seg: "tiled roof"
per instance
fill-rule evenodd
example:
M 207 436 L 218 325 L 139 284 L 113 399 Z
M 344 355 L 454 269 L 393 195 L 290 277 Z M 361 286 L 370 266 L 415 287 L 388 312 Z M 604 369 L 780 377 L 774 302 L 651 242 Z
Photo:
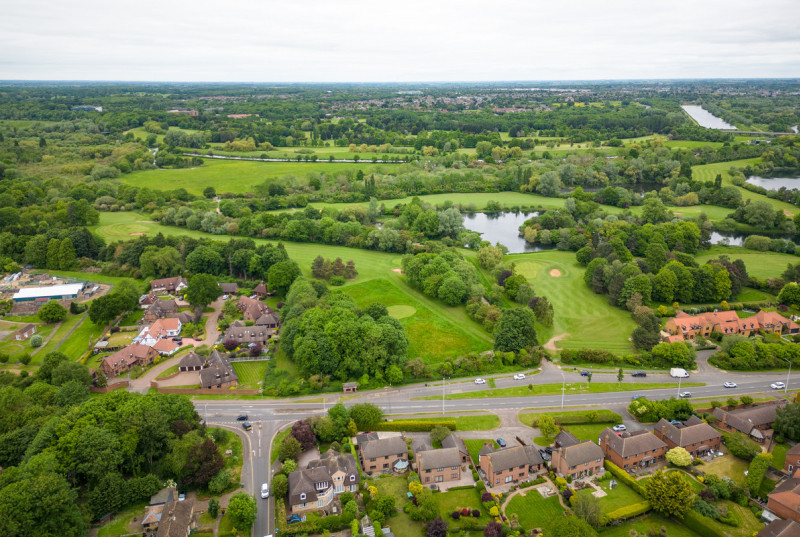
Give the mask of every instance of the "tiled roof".
M 453 447 L 451 448 L 446 448 L 424 451 L 417 453 L 417 462 L 420 469 L 431 469 L 451 467 L 456 466 L 460 466 L 461 462 L 461 457 L 457 448 Z
M 448 448 L 451 447 L 456 447 L 462 453 L 468 453 L 468 451 L 463 440 L 459 437 L 454 434 L 451 434 L 442 441 L 442 447 Z
M 622 457 L 626 457 L 646 453 L 653 450 L 663 449 L 667 446 L 663 441 L 648 431 L 643 431 L 642 433 L 625 436 L 620 436 L 610 428 L 606 428 L 600 435 L 601 440 L 608 445 L 610 449 Z
M 758 537 L 800 537 L 800 524 L 791 520 L 775 520 L 768 525 L 756 535 Z
M 680 428 L 676 427 L 668 422 L 667 420 L 662 418 L 656 425 L 655 430 L 661 431 L 665 436 L 678 446 L 684 447 L 702 442 L 721 438 L 721 433 L 706 423 L 703 422 L 691 425 L 689 419 L 685 422 L 688 426 Z
M 562 448 L 562 455 L 568 466 L 573 467 L 586 463 L 604 459 L 604 454 L 598 445 L 590 441 L 586 441 L 578 444 Z
M 193 501 L 189 499 L 166 504 L 164 506 L 156 535 L 158 537 L 186 537 L 187 533 L 192 522 L 193 508 Z
M 181 359 L 179 363 L 179 368 L 198 367 L 202 367 L 204 362 L 204 358 L 192 351 Z
M 580 442 L 573 434 L 563 429 L 560 433 L 558 433 L 554 439 L 554 444 L 558 447 L 566 447 L 580 443 Z
M 406 442 L 400 436 L 373 440 L 369 439 L 362 445 L 360 445 L 362 456 L 366 459 L 402 454 L 407 452 Z
M 794 511 L 800 510 L 800 478 L 789 478 L 780 485 L 775 488 L 768 496 L 770 502 L 775 502 L 788 508 Z

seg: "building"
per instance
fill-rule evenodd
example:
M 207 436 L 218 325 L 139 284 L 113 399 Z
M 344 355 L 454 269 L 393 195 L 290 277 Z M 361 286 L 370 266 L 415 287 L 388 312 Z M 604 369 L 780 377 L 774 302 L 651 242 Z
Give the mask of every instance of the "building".
M 532 445 L 510 447 L 498 450 L 488 449 L 479 451 L 479 467 L 490 487 L 510 483 L 517 483 L 529 479 L 529 477 L 537 475 L 545 469 L 544 461 L 536 448 Z
M 134 343 L 104 358 L 99 365 L 99 369 L 105 374 L 107 378 L 112 378 L 126 372 L 136 365 L 143 366 L 149 365 L 158 356 L 158 352 L 151 347 L 142 344 Z
M 178 365 L 178 371 L 181 372 L 198 371 L 202 370 L 205 360 L 203 357 L 197 354 L 193 351 L 192 351 L 181 359 Z
M 800 444 L 796 444 L 786 452 L 786 457 L 783 470 L 791 476 L 794 472 L 800 468 Z
M 554 439 L 554 447 L 559 448 L 564 447 L 568 447 L 580 443 L 580 440 L 568 431 L 564 430 L 558 433 Z
M 768 496 L 767 509 L 776 515 L 786 520 L 791 520 L 800 523 L 800 478 L 789 478 L 774 489 Z
M 142 319 L 143 322 L 148 324 L 160 319 L 171 317 L 177 314 L 179 309 L 176 301 L 172 299 L 168 300 L 158 300 L 158 299 L 144 311 Z
M 357 391 L 357 382 L 346 382 L 344 383 L 343 384 L 343 392 L 346 393 L 353 393 Z
M 457 448 L 453 447 L 417 452 L 416 457 L 417 474 L 418 473 L 422 484 L 427 485 L 437 483 L 453 481 L 457 481 L 461 479 L 461 466 L 462 462 L 460 454 Z
M 450 434 L 449 436 L 445 438 L 442 442 L 442 448 L 455 448 L 458 450 L 461 457 L 462 464 L 468 464 L 470 461 L 470 457 L 469 452 L 465 445 L 464 441 L 459 437 L 454 434 Z
M 603 469 L 603 465 L 604 455 L 602 449 L 596 444 L 590 441 L 586 441 L 570 446 L 557 448 L 553 450 L 552 455 L 551 465 L 557 476 L 570 477 L 575 479 L 593 475 Z
M 385 473 L 391 473 L 399 461 L 404 468 L 408 466 L 408 449 L 405 440 L 400 436 L 396 436 L 381 438 L 370 435 L 359 435 L 357 438 L 360 461 L 364 472 L 370 475 Z
M 776 312 L 759 311 L 755 316 L 740 319 L 735 311 L 717 311 L 691 316 L 682 311 L 678 312 L 674 318 L 668 319 L 665 325 L 666 339 L 671 341 L 694 340 L 699 334 L 708 339 L 712 332 L 719 332 L 725 335 L 737 334 L 748 336 L 759 331 L 782 334 L 795 334 L 800 333 L 800 325 L 784 317 Z
M 702 456 L 710 452 L 719 450 L 722 438 L 721 433 L 694 415 L 681 426 L 675 426 L 663 418 L 655 425 L 654 434 L 666 443 L 669 449 L 680 446 L 684 448 L 694 457 Z
M 307 514 L 311 512 L 319 512 L 323 514 L 335 514 L 341 512 L 341 506 L 334 503 L 336 496 L 344 492 L 357 492 L 360 480 L 355 460 L 351 454 L 340 454 L 330 449 L 321 459 L 310 462 L 307 468 L 291 472 L 288 477 L 289 486 L 288 497 L 291 513 L 305 520 Z
M 84 287 L 84 283 L 77 283 L 75 284 L 67 284 L 47 286 L 30 287 L 20 288 L 13 296 L 13 302 L 27 302 L 57 300 L 69 300 L 77 298 Z
M 188 286 L 187 280 L 180 276 L 168 278 L 156 279 L 150 281 L 151 290 L 157 293 L 175 293 L 180 291 Z
M 228 359 L 214 349 L 210 354 L 206 361 L 206 367 L 200 371 L 201 387 L 205 389 L 219 389 L 232 387 L 238 385 L 238 376 Z
M 610 428 L 606 428 L 601 434 L 599 444 L 604 454 L 605 458 L 617 466 L 627 471 L 632 469 L 645 468 L 665 460 L 665 455 L 667 451 L 667 443 L 648 431 L 640 431 L 632 434 L 624 433 L 620 436 Z
M 238 343 L 239 347 L 251 344 L 259 344 L 263 346 L 267 346 L 269 338 L 275 333 L 273 329 L 262 326 L 247 326 L 236 320 L 225 332 L 225 340 L 232 340 Z
M 181 331 L 182 325 L 180 319 L 174 318 L 168 318 L 166 319 L 158 319 L 148 326 L 145 326 L 134 340 L 148 346 L 153 347 L 161 340 L 179 336 Z
M 800 524 L 792 520 L 776 520 L 767 525 L 766 527 L 757 534 L 757 537 L 800 537 Z
M 18 341 L 26 340 L 30 337 L 36 333 L 36 325 L 32 324 L 29 324 L 17 330 L 14 334 L 14 339 Z
M 242 312 L 244 321 L 253 321 L 256 326 L 263 326 L 274 329 L 278 327 L 279 323 L 279 319 L 277 315 L 268 305 L 258 300 L 249 297 L 241 296 L 237 303 L 237 309 Z
M 754 440 L 762 443 L 772 437 L 772 426 L 775 421 L 776 412 L 780 405 L 776 402 L 728 411 L 717 408 L 713 409 L 712 414 L 718 420 L 714 425 L 718 428 L 730 432 L 738 431 L 750 436 Z
M 234 283 L 218 283 L 219 287 L 223 290 L 223 294 L 229 295 L 233 295 L 237 294 L 239 289 L 238 284 Z
M 176 352 L 180 348 L 180 344 L 175 341 L 171 339 L 160 339 L 151 347 L 155 350 L 161 355 L 170 356 Z
M 269 294 L 267 288 L 262 280 L 253 290 L 253 294 L 262 299 L 267 297 Z
M 186 499 L 182 501 L 172 502 L 164 504 L 161 514 L 161 518 L 159 522 L 156 537 L 187 537 L 196 525 L 194 519 L 193 500 Z
M 151 292 L 145 295 L 141 295 L 139 299 L 139 303 L 142 308 L 147 308 L 155 303 L 159 300 L 158 296 L 156 292 L 151 290 Z
M 160 522 L 165 504 L 177 501 L 177 490 L 172 487 L 168 487 L 161 490 L 151 497 L 149 505 L 145 508 L 145 512 L 142 521 L 142 525 L 144 530 L 149 533 L 155 533 Z

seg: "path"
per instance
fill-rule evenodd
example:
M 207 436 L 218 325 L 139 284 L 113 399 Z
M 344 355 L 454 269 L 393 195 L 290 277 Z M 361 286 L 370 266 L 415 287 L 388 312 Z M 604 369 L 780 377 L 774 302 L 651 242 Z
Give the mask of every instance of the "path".
M 40 346 L 36 348 L 30 353 L 31 357 L 35 356 L 38 352 L 48 344 L 60 327 L 62 323 L 57 324 L 53 330 L 49 333 Z M 56 351 L 58 347 L 57 348 L 52 350 Z M 58 346 L 60 346 L 60 342 Z
M 553 336 L 548 342 L 543 345 L 544 349 L 549 351 L 556 352 L 559 350 L 555 347 L 555 343 L 570 336 L 570 334 L 565 332 L 556 336 Z

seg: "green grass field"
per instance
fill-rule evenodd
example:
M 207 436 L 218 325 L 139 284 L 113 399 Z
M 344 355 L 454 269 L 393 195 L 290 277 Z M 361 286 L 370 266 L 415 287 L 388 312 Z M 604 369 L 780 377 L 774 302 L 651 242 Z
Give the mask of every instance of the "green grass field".
M 743 485 L 745 484 L 745 473 L 749 467 L 749 461 L 733 456 L 729 453 L 722 457 L 719 457 L 712 461 L 705 463 L 702 467 L 705 474 L 715 474 L 721 477 L 727 477 Z
M 771 466 L 779 470 L 783 468 L 786 458 L 786 452 L 793 446 L 783 443 L 775 444 L 772 451 L 773 455 L 773 460 Z
M 255 389 L 259 388 L 264 378 L 266 371 L 268 362 L 265 360 L 257 361 L 244 361 L 232 362 L 233 367 L 239 377 L 239 383 L 238 387 L 244 389 Z
M 213 186 L 219 194 L 227 192 L 236 193 L 252 192 L 255 186 L 271 178 L 279 178 L 287 175 L 304 176 L 309 173 L 317 173 L 330 175 L 361 170 L 366 174 L 371 173 L 378 166 L 377 173 L 392 173 L 400 164 L 375 165 L 370 162 L 360 163 L 339 163 L 319 162 L 313 163 L 289 162 L 230 161 L 206 159 L 203 165 L 195 168 L 143 170 L 122 176 L 119 180 L 126 184 L 158 190 L 185 188 L 190 193 L 200 196 L 206 187 Z
M 494 439 L 464 439 L 464 443 L 475 466 L 477 467 L 479 463 L 479 452 L 483 447 L 485 442 L 491 443 L 496 450 L 499 446 Z
M 36 349 L 32 348 L 30 338 L 26 340 L 20 341 L 15 340 L 12 335 L 8 335 L 6 340 L 0 343 L 0 351 L 9 355 L 9 363 L 17 363 L 20 357 L 26 353 L 31 355 L 31 364 L 39 364 L 45 355 L 40 349 L 36 354 L 32 354 Z M 36 334 L 40 335 L 44 340 L 56 329 L 56 325 L 40 323 L 36 328 Z M 12 329 L 16 330 L 25 325 L 19 324 Z
M 602 431 L 612 426 L 611 424 L 575 424 L 566 426 L 566 429 L 581 441 L 590 440 L 597 443 Z
M 800 262 L 800 258 L 793 255 L 773 252 L 757 252 L 740 247 L 730 246 L 717 246 L 712 247 L 696 257 L 697 263 L 702 264 L 711 259 L 717 259 L 719 255 L 727 255 L 732 260 L 741 259 L 745 264 L 749 275 L 762 279 L 780 276 L 786 269 L 788 264 L 796 264 Z
M 47 353 L 58 350 L 62 339 L 68 334 L 71 329 L 79 324 L 87 317 L 84 313 L 80 315 L 68 315 L 67 317 L 60 325 L 53 334 L 49 342 L 38 350 L 37 355 L 41 354 L 42 359 Z
M 538 412 L 532 412 L 520 413 L 518 416 L 519 420 L 524 424 L 532 427 L 535 422 L 543 415 L 548 415 L 554 418 L 557 423 L 584 422 L 588 422 L 587 413 L 586 409 L 581 411 Z M 622 423 L 622 418 L 618 413 L 604 409 L 599 409 L 595 411 L 598 415 L 594 418 L 595 423 L 601 423 L 612 424 Z
M 668 537 L 699 537 L 698 534 L 671 519 L 662 516 L 656 513 L 652 512 L 650 514 L 627 521 L 615 526 L 611 526 L 603 529 L 602 534 L 603 537 L 631 537 L 637 531 L 636 535 L 661 535 L 661 527 L 666 528 Z
M 643 498 L 632 489 L 623 483 L 619 483 L 612 489 L 608 488 L 611 480 L 600 481 L 599 486 L 608 494 L 599 499 L 599 505 L 604 513 L 608 513 L 622 507 L 636 503 L 642 502 Z M 592 495 L 594 488 L 585 488 L 579 492 L 579 494 L 588 495 Z
M 449 421 L 455 419 L 456 425 L 456 430 L 460 431 L 479 430 L 491 430 L 500 426 L 500 419 L 497 415 L 491 414 L 484 415 L 469 415 L 453 417 L 424 417 L 408 419 L 400 419 L 392 420 L 392 422 L 415 421 L 419 419 L 427 421 Z
M 58 350 L 73 360 L 77 360 L 83 357 L 102 334 L 104 327 L 95 325 L 87 318 L 84 322 L 80 324 L 70 337 L 69 337 Z
M 545 384 L 525 386 L 517 386 L 506 388 L 446 394 L 445 399 L 449 400 L 483 398 L 516 397 L 561 394 L 562 384 Z M 648 383 L 644 384 L 610 383 L 565 383 L 566 394 L 570 395 L 590 393 L 603 393 L 617 391 L 643 391 L 656 389 L 675 388 L 676 383 Z M 413 398 L 411 400 L 430 400 L 441 399 L 441 396 L 425 396 Z M 705 386 L 705 383 L 683 383 L 682 386 L 687 387 Z
M 628 340 L 635 327 L 635 323 L 627 311 L 609 306 L 605 297 L 594 293 L 583 282 L 583 268 L 578 265 L 572 252 L 547 251 L 525 254 L 518 254 L 507 256 L 508 260 L 515 263 L 518 272 L 526 277 L 537 293 L 546 296 L 554 306 L 554 326 L 547 329 L 537 326 L 540 344 L 546 343 L 551 337 L 568 334 L 556 343 L 556 347 L 572 349 L 583 348 L 602 348 L 617 354 L 625 354 L 633 351 L 633 346 Z M 553 270 L 561 272 L 559 277 L 550 276 Z
M 525 529 L 529 531 L 535 528 L 546 528 L 558 518 L 563 517 L 564 509 L 560 504 L 557 496 L 552 496 L 548 498 L 544 498 L 537 490 L 528 490 L 513 497 L 506 507 L 505 512 L 507 516 L 516 514 L 519 522 Z

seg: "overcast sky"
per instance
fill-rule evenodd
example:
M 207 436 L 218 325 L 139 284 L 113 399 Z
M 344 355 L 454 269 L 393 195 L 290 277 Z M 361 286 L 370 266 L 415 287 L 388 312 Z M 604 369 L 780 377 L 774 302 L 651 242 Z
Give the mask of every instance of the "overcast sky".
M 467 0 L 262 0 L 192 1 L 0 0 L 0 79 L 309 82 L 552 80 L 639 78 L 800 77 L 800 0 L 638 0 L 548 1 L 526 0 L 479 1 Z

